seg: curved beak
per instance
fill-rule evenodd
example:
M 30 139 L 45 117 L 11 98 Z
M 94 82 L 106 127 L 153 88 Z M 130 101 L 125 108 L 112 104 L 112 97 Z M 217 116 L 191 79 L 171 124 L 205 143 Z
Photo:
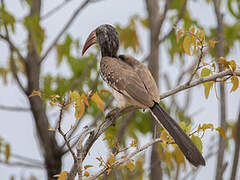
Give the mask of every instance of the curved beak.
M 89 47 L 96 43 L 97 43 L 96 32 L 96 30 L 95 30 L 91 32 L 86 41 L 83 48 L 82 52 L 82 56 L 83 56 L 85 52 L 86 52 Z

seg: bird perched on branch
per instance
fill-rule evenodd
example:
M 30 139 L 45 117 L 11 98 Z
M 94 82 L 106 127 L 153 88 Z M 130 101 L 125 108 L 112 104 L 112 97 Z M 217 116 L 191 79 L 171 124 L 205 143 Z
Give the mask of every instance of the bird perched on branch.
M 202 155 L 194 144 L 191 140 L 181 128 L 160 105 L 160 97 L 158 89 L 156 83 L 151 74 L 149 70 L 145 65 L 134 58 L 130 56 L 122 55 L 117 54 L 119 47 L 119 36 L 117 32 L 113 26 L 106 24 L 100 26 L 90 33 L 86 41 L 82 51 L 82 56 L 89 47 L 96 43 L 100 46 L 102 58 L 100 64 L 100 73 L 103 79 L 108 85 L 112 91 L 113 96 L 117 100 L 119 108 L 124 108 L 129 105 L 134 105 L 139 107 L 143 109 L 149 109 L 157 121 L 159 123 L 164 127 L 173 138 L 175 142 L 179 147 L 185 156 L 194 166 L 205 165 L 205 161 Z

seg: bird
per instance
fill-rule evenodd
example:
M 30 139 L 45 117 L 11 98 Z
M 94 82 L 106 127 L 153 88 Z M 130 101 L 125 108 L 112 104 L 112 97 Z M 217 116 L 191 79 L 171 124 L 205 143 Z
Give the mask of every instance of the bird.
M 89 35 L 82 49 L 82 55 L 84 55 L 88 48 L 95 44 L 99 45 L 102 57 L 100 63 L 100 74 L 102 78 L 107 84 L 111 90 L 113 95 L 117 102 L 119 108 L 121 109 L 131 105 L 136 106 L 144 110 L 148 108 L 159 124 L 161 124 L 168 132 L 190 163 L 196 167 L 200 165 L 205 166 L 205 160 L 200 152 L 189 137 L 176 122 L 160 105 L 160 96 L 158 88 L 154 79 L 149 69 L 142 63 L 133 57 L 126 55 L 118 55 L 118 51 L 120 43 L 119 35 L 114 26 L 107 24 L 103 24 L 92 31 Z

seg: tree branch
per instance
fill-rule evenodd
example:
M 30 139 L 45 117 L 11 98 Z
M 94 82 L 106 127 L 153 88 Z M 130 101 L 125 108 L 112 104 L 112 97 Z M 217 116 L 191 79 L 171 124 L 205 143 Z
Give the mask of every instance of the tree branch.
M 233 163 L 231 175 L 231 180 L 235 180 L 236 178 L 237 171 L 238 167 L 239 156 L 240 150 L 240 110 L 239 108 L 238 119 L 236 125 L 236 131 L 235 138 L 236 136 L 235 143 L 235 147 L 234 154 Z
M 1 110 L 12 111 L 27 112 L 31 111 L 30 110 L 30 108 L 18 107 L 10 106 L 0 105 L 0 108 Z
M 143 151 L 154 144 L 158 142 L 161 142 L 162 141 L 161 138 L 156 138 L 158 139 L 153 140 L 150 142 L 146 144 L 140 148 L 131 153 L 125 158 L 121 158 L 117 160 L 113 164 L 110 168 L 112 169 L 116 168 L 126 163 L 139 153 Z M 106 172 L 109 168 L 107 167 L 104 168 L 94 175 L 89 177 L 90 178 L 86 178 L 86 180 L 92 180 L 96 179 L 101 175 Z
M 160 97 L 160 99 L 163 99 L 167 97 L 175 94 L 179 92 L 190 88 L 196 86 L 205 82 L 213 81 L 217 81 L 217 79 L 222 78 L 229 75 L 232 76 L 233 74 L 234 73 L 230 70 L 225 70 L 225 71 L 217 73 L 207 77 L 197 79 L 197 80 L 191 82 L 189 85 L 186 83 L 182 85 L 177 86 L 176 88 L 169 91 L 161 94 Z M 240 69 L 239 69 L 234 72 L 237 76 L 240 76 Z
M 56 44 L 60 38 L 70 26 L 73 22 L 82 9 L 87 6 L 87 4 L 92 0 L 85 0 L 77 9 L 73 14 L 72 16 L 67 23 L 59 33 L 56 37 L 52 43 L 47 49 L 46 51 L 41 58 L 40 63 L 46 58 L 49 53 L 53 48 Z

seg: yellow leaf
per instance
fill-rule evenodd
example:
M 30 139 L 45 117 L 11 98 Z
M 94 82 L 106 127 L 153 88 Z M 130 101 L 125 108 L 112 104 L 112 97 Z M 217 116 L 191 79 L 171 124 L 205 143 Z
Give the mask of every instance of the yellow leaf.
M 225 65 L 229 64 L 228 63 L 225 59 L 224 57 L 220 57 L 218 60 L 218 63 Z
M 203 61 L 200 62 L 205 66 L 209 65 L 210 64 Z
M 190 49 L 191 43 L 191 38 L 188 36 L 186 36 L 183 41 L 183 48 L 186 54 L 187 53 L 190 57 L 191 55 Z
M 236 70 L 236 62 L 233 60 L 229 61 L 228 62 L 228 63 L 231 67 L 233 72 L 234 71 Z
M 85 111 L 85 105 L 80 98 L 77 102 L 76 100 L 75 109 L 75 116 L 77 120 L 80 119 L 83 115 Z
M 133 140 L 130 146 L 132 147 L 136 147 L 138 142 L 138 140 L 136 139 L 134 140 Z
M 176 36 L 177 40 L 177 44 L 179 42 L 180 38 L 183 33 L 181 29 L 180 28 L 177 32 L 177 38 Z
M 67 171 L 63 171 L 62 173 L 54 175 L 53 177 L 58 177 L 57 180 L 65 180 L 68 174 L 68 172 Z
M 195 34 L 195 27 L 193 26 L 190 30 L 191 33 L 194 34 Z
M 104 104 L 102 100 L 97 93 L 98 92 L 94 93 L 92 97 L 91 96 L 91 100 L 95 102 L 99 107 L 102 112 L 104 112 Z
M 102 94 L 104 93 L 111 94 L 111 92 L 107 90 L 103 89 L 99 92 Z
M 5 163 L 7 164 L 9 161 L 10 155 L 11 153 L 10 148 L 10 144 L 5 144 Z
M 132 172 L 135 168 L 135 165 L 130 161 L 128 161 L 127 165 L 128 169 Z
M 161 134 L 160 137 L 164 143 L 165 142 L 168 140 L 168 136 L 169 136 L 168 132 L 164 129 Z
M 50 131 L 56 131 L 56 129 L 52 128 L 49 124 L 48 129 Z
M 220 125 L 219 127 L 215 129 L 221 134 L 224 139 L 226 138 L 226 135 L 224 130 Z
M 214 48 L 216 43 L 217 43 L 217 41 L 209 40 L 209 45 L 213 48 Z
M 202 30 L 199 35 L 201 40 L 202 40 L 202 45 L 206 44 L 205 43 L 205 32 Z
M 84 174 L 84 176 L 88 177 L 90 175 L 88 171 L 85 171 Z
M 88 107 L 89 105 L 88 100 L 85 94 L 83 92 L 81 95 L 81 98 Z
M 197 136 L 193 135 L 192 134 L 191 139 L 201 153 L 202 153 L 202 142 L 200 138 Z
M 41 91 L 37 90 L 35 90 L 28 96 L 30 97 L 37 96 L 41 97 L 42 95 Z
M 186 123 L 183 121 L 182 120 L 179 124 L 179 125 L 185 132 L 186 128 Z
M 106 164 L 109 166 L 107 167 L 111 167 L 115 161 L 115 157 L 113 153 L 111 152 L 110 151 L 109 157 Z
M 212 131 L 214 127 L 213 124 L 209 124 L 211 123 L 207 124 L 203 124 L 201 127 L 202 130 L 211 129 Z
M 238 77 L 234 76 L 232 76 L 231 80 L 233 85 L 231 91 L 231 92 L 236 91 L 239 86 L 239 81 Z
M 212 72 L 211 70 L 207 68 L 203 68 L 201 72 L 201 77 L 205 77 L 209 76 Z
M 211 81 L 203 83 L 204 89 L 205 98 L 208 99 L 210 91 L 214 83 L 214 81 Z
M 93 167 L 93 165 L 86 165 L 85 164 L 84 169 L 87 169 Z

